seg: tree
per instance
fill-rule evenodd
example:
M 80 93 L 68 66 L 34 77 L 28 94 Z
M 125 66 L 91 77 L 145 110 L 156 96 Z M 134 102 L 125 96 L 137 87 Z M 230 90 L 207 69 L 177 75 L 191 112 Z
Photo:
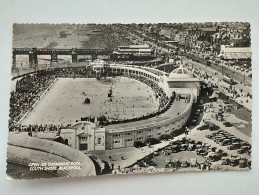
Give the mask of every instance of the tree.
M 172 138 L 172 136 L 167 134 L 162 134 L 159 138 L 160 141 L 165 140 L 167 141 L 168 140 Z
M 138 148 L 146 146 L 147 145 L 143 142 L 139 141 L 135 141 L 133 145 L 134 147 Z
M 154 145 L 160 143 L 160 141 L 158 139 L 154 138 L 149 138 L 147 139 L 146 139 L 145 143 L 149 145 Z

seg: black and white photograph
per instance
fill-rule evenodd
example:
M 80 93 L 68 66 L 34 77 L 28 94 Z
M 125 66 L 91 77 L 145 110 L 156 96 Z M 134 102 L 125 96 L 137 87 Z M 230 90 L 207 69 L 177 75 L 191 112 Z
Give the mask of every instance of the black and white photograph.
M 222 171 L 247 171 L 251 170 L 252 98 L 252 71 L 251 30 L 249 22 L 211 22 L 193 23 L 155 23 L 67 24 L 27 24 L 13 23 L 12 58 L 10 100 L 10 108 L 8 125 L 7 168 L 7 180 L 24 179 L 110 175 L 121 175 L 147 173 L 209 172 Z

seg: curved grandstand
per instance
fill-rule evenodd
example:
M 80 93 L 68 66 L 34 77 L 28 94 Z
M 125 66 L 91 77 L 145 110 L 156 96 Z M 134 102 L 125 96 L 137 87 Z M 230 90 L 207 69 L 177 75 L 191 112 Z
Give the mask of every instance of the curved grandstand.
M 36 71 L 29 76 L 27 75 L 16 81 L 16 89 L 11 96 L 10 125 L 10 131 L 34 131 L 38 132 L 47 130 L 60 132 L 61 137 L 65 140 L 65 144 L 80 150 L 102 150 L 133 146 L 135 141 L 144 141 L 149 138 L 158 138 L 162 135 L 171 133 L 182 128 L 188 119 L 190 114 L 193 102 L 197 102 L 199 88 L 198 81 L 190 72 L 182 68 L 176 69 L 174 73 L 170 74 L 171 76 L 177 74 L 177 78 L 167 77 L 166 73 L 156 69 L 145 67 L 116 64 L 103 63 L 99 60 L 97 64 L 92 63 L 91 68 L 87 67 L 61 68 L 55 68 L 47 70 Z M 50 123 L 44 126 L 40 125 L 20 125 L 20 123 L 27 114 L 31 112 L 33 108 L 41 99 L 46 92 L 50 91 L 52 86 L 57 78 L 95 78 L 98 80 L 110 76 L 125 77 L 139 81 L 149 86 L 153 91 L 159 103 L 158 109 L 145 115 L 116 120 L 105 117 L 105 115 L 98 117 L 92 117 L 78 118 L 78 122 L 74 125 L 70 124 L 64 124 L 58 125 Z M 34 83 L 34 87 L 24 85 L 22 80 L 30 81 L 28 83 Z M 181 87 L 174 85 L 180 82 L 187 82 L 188 85 Z M 24 110 L 15 111 L 19 105 L 23 105 Z M 19 104 L 11 104 L 18 99 Z M 21 91 L 26 97 L 21 98 Z M 91 124 L 85 122 L 85 120 L 90 121 Z M 190 83 L 196 83 L 190 87 Z M 174 88 L 170 87 L 173 82 Z M 188 73 L 188 78 L 184 76 Z M 183 74 L 184 77 L 178 76 Z M 179 73 L 180 69 L 183 72 Z

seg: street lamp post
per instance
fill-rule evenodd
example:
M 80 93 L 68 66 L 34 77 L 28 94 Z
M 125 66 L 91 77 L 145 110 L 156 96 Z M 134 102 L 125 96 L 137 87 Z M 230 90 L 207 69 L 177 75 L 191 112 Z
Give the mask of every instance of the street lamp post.
M 222 76 L 223 74 L 223 62 L 222 64 Z
M 245 84 L 245 69 L 244 71 L 244 86 Z

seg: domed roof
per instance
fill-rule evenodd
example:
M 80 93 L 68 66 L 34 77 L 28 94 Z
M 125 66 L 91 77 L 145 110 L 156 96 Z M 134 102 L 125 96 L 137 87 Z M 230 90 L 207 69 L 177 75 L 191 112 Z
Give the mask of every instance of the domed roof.
M 187 69 L 182 67 L 180 67 L 174 70 L 170 73 L 169 78 L 173 79 L 178 78 L 193 78 L 193 74 Z

